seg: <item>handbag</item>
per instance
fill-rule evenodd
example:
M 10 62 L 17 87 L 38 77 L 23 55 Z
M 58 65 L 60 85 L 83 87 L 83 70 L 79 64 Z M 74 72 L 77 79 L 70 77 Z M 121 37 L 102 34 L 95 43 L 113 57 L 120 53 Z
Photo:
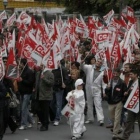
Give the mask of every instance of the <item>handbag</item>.
M 10 89 L 11 93 L 9 107 L 12 108 L 16 108 L 20 103 L 16 96 L 14 92 Z

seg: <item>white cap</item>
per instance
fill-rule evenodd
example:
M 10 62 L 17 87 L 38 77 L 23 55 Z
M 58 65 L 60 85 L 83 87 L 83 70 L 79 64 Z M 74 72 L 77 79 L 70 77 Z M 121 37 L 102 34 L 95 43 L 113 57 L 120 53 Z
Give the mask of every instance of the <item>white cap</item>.
M 84 84 L 83 80 L 81 79 L 77 79 L 75 83 L 75 85 L 76 89 L 78 85 Z

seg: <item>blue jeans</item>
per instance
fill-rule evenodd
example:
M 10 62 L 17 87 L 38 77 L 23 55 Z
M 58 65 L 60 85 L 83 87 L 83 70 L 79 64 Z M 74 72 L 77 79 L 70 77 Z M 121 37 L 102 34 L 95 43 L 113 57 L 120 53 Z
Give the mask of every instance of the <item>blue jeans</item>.
M 51 107 L 52 109 L 55 114 L 55 121 L 60 121 L 61 115 L 62 106 L 63 102 L 63 96 L 64 90 L 60 90 L 62 91 L 54 91 L 53 96 L 53 100 L 51 102 Z
M 35 121 L 33 117 L 31 115 L 29 111 L 28 106 L 30 102 L 30 99 L 31 95 L 29 94 L 24 94 L 26 95 L 22 95 L 21 98 L 21 126 L 25 126 L 26 127 L 30 124 L 28 123 L 32 123 L 32 125 Z

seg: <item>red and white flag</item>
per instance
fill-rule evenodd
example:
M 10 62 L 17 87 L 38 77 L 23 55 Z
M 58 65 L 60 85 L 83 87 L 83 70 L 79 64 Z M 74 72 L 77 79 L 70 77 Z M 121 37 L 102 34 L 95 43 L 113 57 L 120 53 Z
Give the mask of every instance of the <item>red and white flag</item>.
M 10 39 L 8 45 L 8 52 L 11 48 L 15 48 L 15 30 L 13 30 L 12 37 L 10 34 Z
M 6 11 L 4 10 L 0 15 L 0 21 L 4 20 L 2 19 L 7 19 Z
M 138 79 L 131 87 L 132 90 L 124 106 L 125 108 L 135 113 L 138 113 L 139 111 L 139 86 Z
M 70 49 L 71 44 L 69 35 L 69 31 L 68 31 L 62 36 L 61 41 L 61 47 L 62 53 L 63 53 L 68 50 Z
M 31 32 L 30 31 L 27 35 L 26 33 L 24 45 L 22 49 L 22 54 L 21 54 L 23 58 L 26 58 L 27 59 L 31 57 L 31 55 L 32 51 L 36 48 L 37 44 L 35 37 L 33 36 Z
M 108 14 L 103 17 L 105 22 L 106 22 L 107 26 L 109 24 L 111 20 L 114 15 L 114 11 L 112 9 Z
M 16 21 L 16 14 L 14 12 L 13 15 L 9 18 L 7 20 L 6 24 L 8 27 L 13 25 L 14 21 Z
M 5 70 L 2 58 L 2 51 L 0 54 L 0 82 L 5 75 Z
M 2 57 L 7 57 L 7 52 L 5 42 L 3 40 L 3 44 L 1 49 Z
M 34 61 L 36 61 L 36 65 L 39 66 L 41 65 L 43 57 L 45 56 L 45 50 L 43 46 L 42 45 L 38 45 L 34 50 L 33 52 L 32 50 L 31 56 Z
M 23 11 L 19 16 L 17 20 L 17 23 L 22 24 L 22 23 L 26 24 L 30 24 L 31 22 L 31 18 L 27 13 Z
M 132 23 L 134 23 L 135 22 L 134 11 L 131 7 L 127 6 L 127 20 L 128 20 Z

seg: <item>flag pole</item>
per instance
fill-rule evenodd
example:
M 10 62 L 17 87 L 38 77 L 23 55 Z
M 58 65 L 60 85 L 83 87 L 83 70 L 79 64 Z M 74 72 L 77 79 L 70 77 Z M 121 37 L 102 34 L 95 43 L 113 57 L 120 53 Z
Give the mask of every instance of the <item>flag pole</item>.
M 27 65 L 27 61 L 26 63 L 20 74 L 20 76 L 21 76 L 24 70 Z
M 85 57 L 83 60 L 85 61 L 85 60 L 91 52 L 92 48 L 92 46 L 89 52 Z
M 62 82 L 63 84 L 64 82 L 63 78 L 62 67 L 60 61 L 59 61 L 61 74 Z

